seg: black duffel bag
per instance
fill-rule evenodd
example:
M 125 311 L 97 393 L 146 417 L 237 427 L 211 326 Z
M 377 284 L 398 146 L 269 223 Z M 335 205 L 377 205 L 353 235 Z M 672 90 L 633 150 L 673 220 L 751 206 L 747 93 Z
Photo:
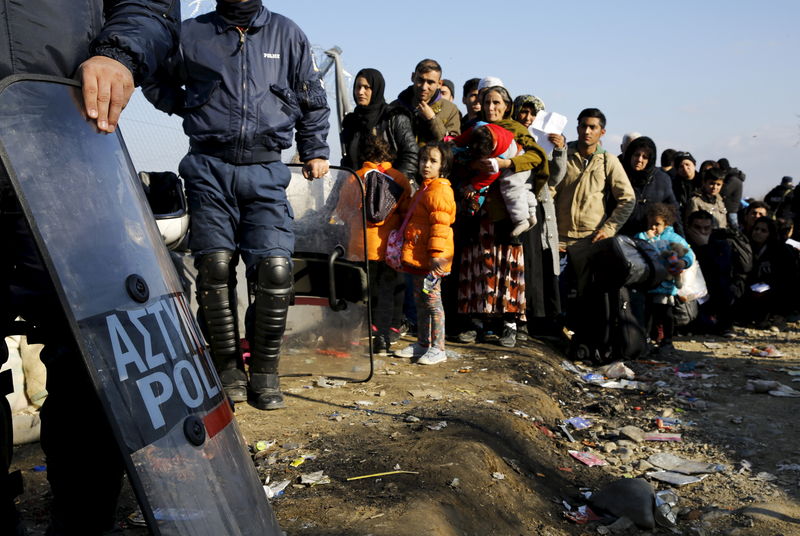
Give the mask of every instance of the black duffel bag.
M 651 244 L 643 240 L 623 235 L 619 235 L 599 241 L 593 245 L 588 260 L 591 278 L 591 284 L 600 289 L 615 289 L 626 287 L 648 290 L 658 286 L 667 276 L 667 270 L 657 249 Z

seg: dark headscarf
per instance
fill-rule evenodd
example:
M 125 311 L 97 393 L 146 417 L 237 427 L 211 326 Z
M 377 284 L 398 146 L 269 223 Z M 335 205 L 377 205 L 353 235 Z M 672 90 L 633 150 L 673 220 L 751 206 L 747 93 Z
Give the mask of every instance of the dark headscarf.
M 262 0 L 250 0 L 243 2 L 228 2 L 224 0 L 217 0 L 216 11 L 223 20 L 229 24 L 241 27 L 248 27 L 260 10 L 262 6 Z
M 656 164 L 656 146 L 652 139 L 646 136 L 642 136 L 631 141 L 625 151 L 622 164 L 631 182 L 635 184 L 641 184 L 645 182 L 654 175 Z M 633 171 L 631 164 L 631 159 L 635 152 L 644 147 L 649 153 L 648 161 L 644 170 L 640 171 Z
M 384 97 L 385 83 L 384 77 L 378 70 L 370 68 L 366 68 L 359 71 L 355 77 L 356 81 L 359 77 L 365 78 L 372 91 L 370 103 L 366 106 L 357 105 L 354 111 L 354 113 L 360 124 L 362 132 L 370 132 L 375 127 L 386 110 L 387 104 Z M 353 91 L 355 96 L 355 83 Z

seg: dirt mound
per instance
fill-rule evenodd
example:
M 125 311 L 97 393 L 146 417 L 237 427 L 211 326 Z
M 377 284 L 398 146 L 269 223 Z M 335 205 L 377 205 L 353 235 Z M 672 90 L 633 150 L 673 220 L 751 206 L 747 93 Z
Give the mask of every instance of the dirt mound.
M 325 389 L 313 378 L 286 379 L 287 409 L 268 413 L 237 405 L 237 420 L 253 453 L 259 474 L 273 484 L 288 480 L 286 488 L 271 501 L 282 527 L 290 535 L 580 535 L 607 530 L 599 524 L 579 525 L 564 518 L 564 500 L 574 506 L 586 503 L 579 489 L 595 490 L 622 477 L 646 477 L 656 469 L 647 461 L 655 453 L 669 453 L 690 460 L 724 465 L 724 470 L 678 489 L 677 528 L 656 528 L 653 534 L 719 534 L 748 536 L 800 534 L 797 498 L 800 493 L 800 457 L 793 428 L 800 399 L 775 397 L 745 390 L 748 378 L 791 384 L 800 368 L 797 324 L 780 334 L 742 330 L 737 340 L 685 339 L 676 343 L 680 353 L 669 360 L 628 363 L 641 383 L 625 390 L 587 383 L 563 366 L 563 355 L 534 339 L 510 350 L 488 345 L 450 346 L 457 353 L 442 365 L 426 367 L 387 357 L 378 361 L 372 382 Z M 34 536 L 44 533 L 46 501 L 44 474 L 29 470 L 43 461 L 35 445 L 19 449 L 15 465 L 25 470 L 27 491 L 19 504 Z M 620 431 L 632 427 L 647 433 L 680 433 L 680 442 L 634 441 Z M 125 535 L 144 534 L 146 530 L 129 526 L 124 520 L 136 508 L 129 492 L 119 509 Z M 568 454 L 569 449 L 589 453 L 605 460 L 604 467 L 588 467 Z M 778 345 L 784 358 L 748 356 L 753 345 Z M 579 415 L 592 423 L 589 429 L 560 428 L 565 419 Z M 320 471 L 328 478 L 318 485 L 302 484 L 301 477 Z M 670 430 L 658 428 L 656 418 L 673 426 Z M 657 491 L 670 487 L 650 479 Z

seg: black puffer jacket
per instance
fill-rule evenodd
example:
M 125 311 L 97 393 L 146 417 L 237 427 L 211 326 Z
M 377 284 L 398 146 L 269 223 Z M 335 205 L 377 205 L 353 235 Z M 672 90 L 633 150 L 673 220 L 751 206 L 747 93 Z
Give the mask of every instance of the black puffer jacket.
M 93 55 L 108 56 L 125 64 L 132 72 L 137 85 L 154 72 L 158 63 L 177 45 L 180 16 L 180 1 L 175 0 L 4 0 L 0 5 L 0 78 L 15 74 L 42 74 L 71 78 L 80 64 Z
M 403 108 L 389 106 L 376 126 L 376 134 L 382 136 L 388 143 L 396 158 L 392 163 L 393 167 L 412 180 L 416 174 L 418 165 L 418 148 L 412 128 L 411 118 Z M 359 144 L 363 135 L 360 123 L 357 117 L 351 113 L 344 117 L 342 128 L 341 139 L 345 153 L 342 159 L 342 166 L 358 169 L 363 166 L 363 159 L 359 153 Z

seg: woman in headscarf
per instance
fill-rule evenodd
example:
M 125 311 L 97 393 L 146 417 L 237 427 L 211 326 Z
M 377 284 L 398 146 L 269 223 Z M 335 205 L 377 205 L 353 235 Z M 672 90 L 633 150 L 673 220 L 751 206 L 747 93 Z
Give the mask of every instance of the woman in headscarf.
M 648 229 L 646 210 L 648 206 L 654 203 L 662 203 L 679 207 L 678 202 L 675 197 L 670 177 L 656 166 L 656 146 L 652 139 L 646 136 L 642 136 L 632 140 L 626 149 L 622 159 L 622 165 L 627 174 L 636 196 L 636 200 L 633 212 L 618 233 L 633 236 Z M 683 227 L 679 218 L 674 225 L 675 230 L 678 234 L 683 235 Z
M 360 141 L 368 135 L 380 137 L 386 141 L 393 156 L 392 166 L 410 179 L 415 176 L 418 162 L 418 147 L 412 130 L 411 119 L 407 112 L 401 107 L 387 105 L 384 96 L 385 82 L 382 74 L 376 69 L 366 68 L 358 72 L 354 81 L 353 94 L 356 104 L 355 110 L 345 116 L 342 127 L 341 140 L 344 152 L 341 165 L 356 170 L 363 166 L 364 160 L 360 153 Z
M 465 244 L 463 248 L 459 273 L 458 312 L 472 316 L 476 329 L 461 333 L 460 340 L 468 340 L 476 331 L 482 331 L 485 335 L 492 330 L 488 322 L 502 318 L 503 326 L 499 341 L 502 346 L 511 347 L 516 345 L 517 323 L 525 321 L 525 265 L 522 244 L 527 235 L 512 236 L 512 224 L 499 190 L 503 180 L 498 178 L 489 189 L 484 202 L 473 217 L 463 226 Z M 482 172 L 489 172 L 496 166 L 506 174 L 527 173 L 529 183 L 535 193 L 539 193 L 548 179 L 548 166 L 545 154 L 524 126 L 512 119 L 513 103 L 508 91 L 503 86 L 491 86 L 481 93 L 482 116 L 485 122 L 495 124 L 513 133 L 515 142 L 525 152 L 509 159 L 484 159 L 470 162 L 472 169 Z
M 560 272 L 558 248 L 558 233 L 555 208 L 552 189 L 563 179 L 566 173 L 567 158 L 566 139 L 562 134 L 548 134 L 548 140 L 555 145 L 552 155 L 548 157 L 549 175 L 547 186 L 542 188 L 537 196 L 538 206 L 537 224 L 528 232 L 527 239 L 523 242 L 525 258 L 526 305 L 528 320 L 529 334 L 552 335 L 557 332 L 561 312 L 558 276 Z M 514 101 L 514 118 L 526 128 L 530 128 L 538 114 L 546 109 L 542 99 L 532 95 L 520 95 Z

